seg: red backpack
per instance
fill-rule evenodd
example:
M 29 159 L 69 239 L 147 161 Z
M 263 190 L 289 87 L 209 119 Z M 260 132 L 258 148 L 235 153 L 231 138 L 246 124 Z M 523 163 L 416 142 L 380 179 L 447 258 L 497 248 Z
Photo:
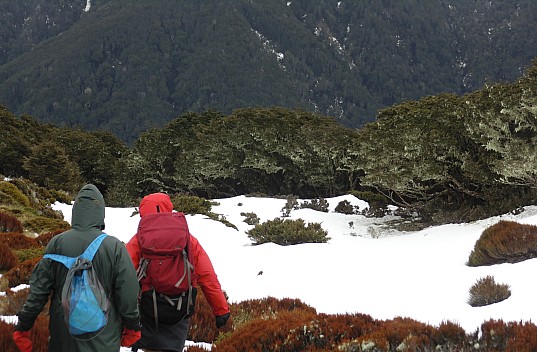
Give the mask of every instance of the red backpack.
M 140 301 L 140 308 L 143 314 L 155 319 L 155 323 L 174 324 L 193 314 L 195 304 L 197 275 L 192 264 L 191 238 L 185 216 L 180 212 L 164 212 L 144 215 L 139 222 L 137 237 L 141 252 L 141 258 L 137 272 L 139 281 L 146 287 L 150 286 L 150 290 L 143 292 Z

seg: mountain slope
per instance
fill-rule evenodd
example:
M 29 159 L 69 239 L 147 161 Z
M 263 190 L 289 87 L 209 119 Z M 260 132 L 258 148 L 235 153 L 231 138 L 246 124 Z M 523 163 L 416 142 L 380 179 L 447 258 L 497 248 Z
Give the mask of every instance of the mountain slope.
M 93 0 L 88 12 L 86 0 L 49 2 L 42 0 L 27 0 L 0 6 L 10 31 L 1 32 L 0 69 L 0 102 L 19 115 L 27 113 L 45 121 L 90 129 L 109 129 L 125 141 L 133 141 L 139 133 L 153 126 L 161 126 L 185 112 L 213 109 L 228 113 L 237 108 L 276 105 L 291 108 L 300 108 L 335 117 L 345 126 L 358 127 L 373 119 L 378 109 L 406 100 L 447 91 L 460 94 L 480 88 L 487 81 L 515 80 L 537 54 L 537 47 L 533 34 L 537 28 L 537 4 L 532 0 L 495 2 L 455 0 L 418 3 L 412 0 L 347 2 L 297 0 L 293 1 L 209 0 L 203 2 L 180 0 Z

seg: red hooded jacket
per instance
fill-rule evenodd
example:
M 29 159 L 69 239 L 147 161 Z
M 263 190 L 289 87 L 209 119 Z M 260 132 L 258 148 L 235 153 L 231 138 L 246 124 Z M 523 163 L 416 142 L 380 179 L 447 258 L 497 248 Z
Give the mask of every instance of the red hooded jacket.
M 207 254 L 201 245 L 195 237 L 191 235 L 191 240 L 194 270 L 198 276 L 197 282 L 211 307 L 215 316 L 223 315 L 230 312 L 228 304 L 211 262 Z M 143 198 L 139 207 L 140 216 L 142 217 L 148 214 L 160 212 L 173 212 L 173 206 L 169 196 L 163 193 L 153 193 Z M 135 267 L 138 268 L 141 252 L 137 237 L 135 234 L 126 245 L 127 250 Z M 141 292 L 149 290 L 149 287 L 142 285 Z

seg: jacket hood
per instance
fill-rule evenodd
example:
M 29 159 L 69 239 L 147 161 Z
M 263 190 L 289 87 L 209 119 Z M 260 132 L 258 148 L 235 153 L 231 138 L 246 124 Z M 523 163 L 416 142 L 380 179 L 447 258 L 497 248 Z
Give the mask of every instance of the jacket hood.
M 167 194 L 161 193 L 153 193 L 144 197 L 140 203 L 139 210 L 140 216 L 142 217 L 148 214 L 163 212 L 173 212 L 173 205 L 170 198 Z
M 97 187 L 91 184 L 83 186 L 76 197 L 72 210 L 72 227 L 75 229 L 86 229 L 97 228 L 101 230 L 104 230 L 105 206 L 104 199 Z

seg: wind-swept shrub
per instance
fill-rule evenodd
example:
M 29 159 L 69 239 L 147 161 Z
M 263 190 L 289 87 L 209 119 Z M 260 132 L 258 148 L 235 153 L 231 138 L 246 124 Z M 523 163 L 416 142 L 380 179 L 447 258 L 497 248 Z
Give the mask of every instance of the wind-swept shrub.
M 471 306 L 475 307 L 488 305 L 500 302 L 510 297 L 511 293 L 509 285 L 503 284 L 497 284 L 492 276 L 490 275 L 483 278 L 477 280 L 477 282 L 470 288 L 469 292 L 470 296 L 469 297 L 468 302 Z
M 248 237 L 257 245 L 270 242 L 281 245 L 291 245 L 305 243 L 325 243 L 330 239 L 327 235 L 327 231 L 322 229 L 321 225 L 318 223 L 311 223 L 306 226 L 304 220 L 301 219 L 293 220 L 276 218 L 276 219 L 257 225 L 252 229 L 247 232 Z
M 537 257 L 537 226 L 502 220 L 484 230 L 482 234 L 476 243 L 473 250 L 470 254 L 467 264 L 469 266 L 477 266 L 490 265 L 504 263 L 514 263 Z
M 23 227 L 20 221 L 13 215 L 6 212 L 0 211 L 0 232 L 23 232 Z

